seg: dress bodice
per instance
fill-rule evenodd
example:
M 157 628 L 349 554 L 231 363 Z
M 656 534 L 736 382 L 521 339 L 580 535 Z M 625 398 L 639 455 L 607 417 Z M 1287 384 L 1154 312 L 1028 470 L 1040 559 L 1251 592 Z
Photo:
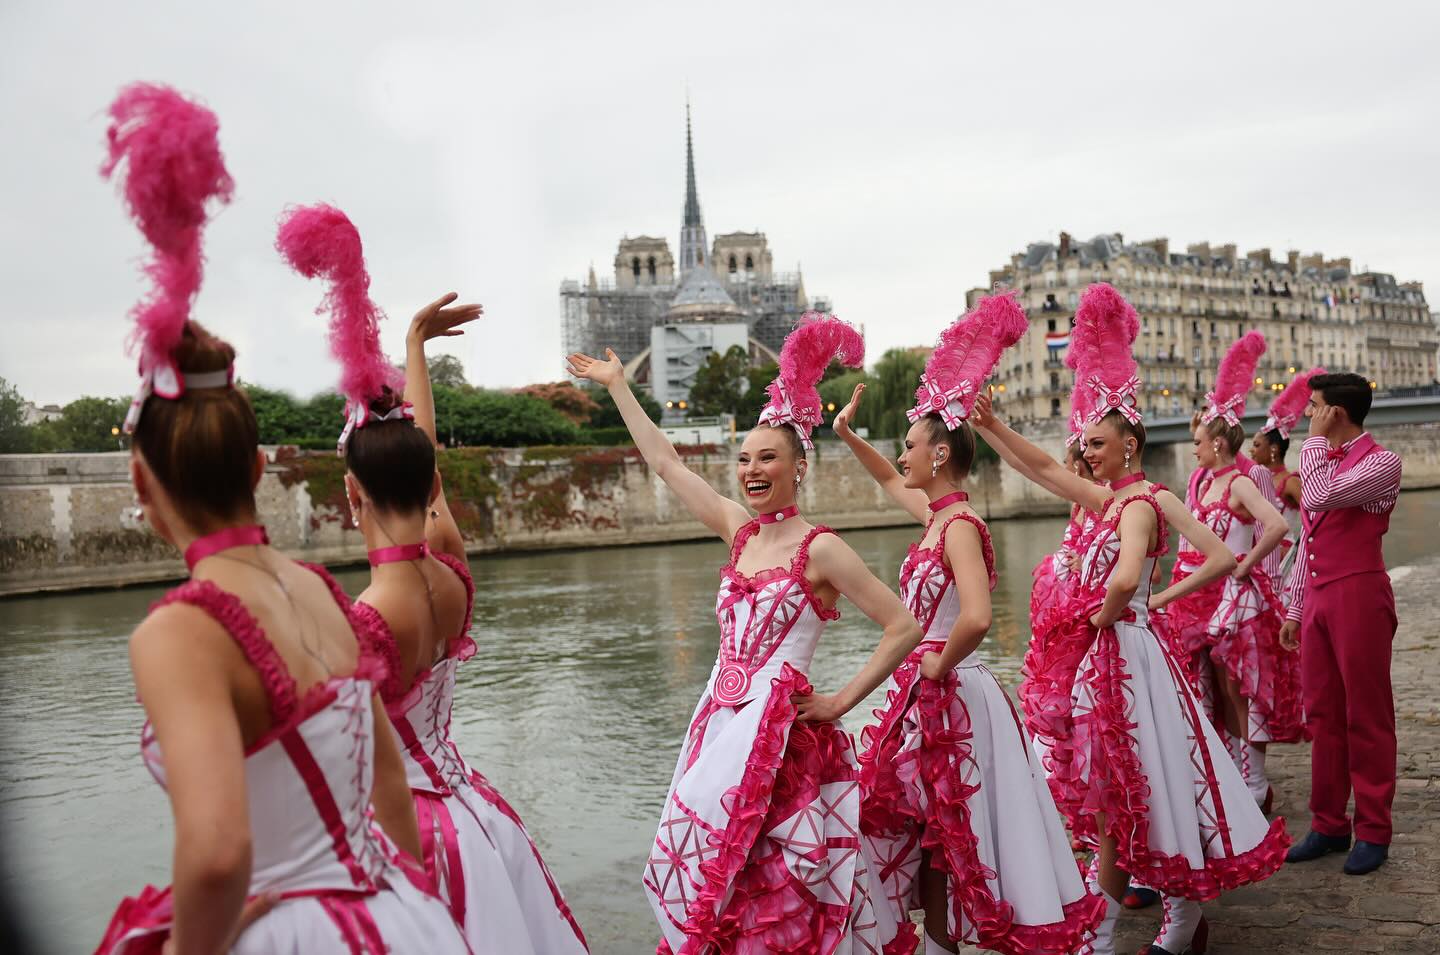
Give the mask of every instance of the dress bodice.
M 960 613 L 960 604 L 953 571 L 945 561 L 945 540 L 951 525 L 958 520 L 963 520 L 973 525 L 979 534 L 990 588 L 994 588 L 997 579 L 991 538 L 983 522 L 968 513 L 960 513 L 949 518 L 942 527 L 934 545 L 924 548 L 920 542 L 911 545 L 900 571 L 900 593 L 903 601 L 923 630 L 925 641 L 945 643 Z
M 826 621 L 839 618 L 839 610 L 825 608 L 804 575 L 812 542 L 821 533 L 835 533 L 823 525 L 810 529 L 787 567 L 769 568 L 750 577 L 735 569 L 746 542 L 760 529 L 756 520 L 739 528 L 732 543 L 731 560 L 722 571 L 716 606 L 720 632 L 719 652 L 707 689 L 712 700 L 722 706 L 735 706 L 764 694 L 785 663 L 802 673 L 807 672 Z
M 1249 552 L 1255 537 L 1254 516 L 1238 514 L 1231 503 L 1230 496 L 1235 477 L 1227 482 L 1219 498 L 1208 503 L 1202 503 L 1212 486 L 1215 478 L 1213 474 L 1202 479 L 1192 506 L 1192 512 L 1196 519 L 1214 532 L 1234 555 L 1239 556 Z M 1196 556 L 1195 549 L 1186 541 L 1186 549 L 1192 559 Z
M 1121 547 L 1119 528 L 1121 517 L 1125 508 L 1140 500 L 1153 508 L 1157 519 L 1156 535 L 1157 547 L 1147 552 L 1140 574 L 1140 581 L 1128 605 L 1139 625 L 1146 626 L 1149 618 L 1148 603 L 1151 592 L 1151 582 L 1155 563 L 1168 550 L 1168 529 L 1161 506 L 1151 493 L 1133 495 L 1120 501 L 1112 499 L 1094 522 L 1089 533 L 1081 543 L 1080 577 L 1079 582 L 1082 589 L 1103 590 L 1107 585 L 1118 560 Z
M 401 743 L 408 781 L 411 789 L 446 795 L 457 786 L 467 785 L 472 773 L 452 741 L 450 729 L 458 665 L 474 656 L 477 648 L 469 633 L 474 594 L 474 583 L 466 563 L 448 554 L 433 551 L 431 555 L 451 569 L 466 587 L 465 614 L 460 633 L 448 642 L 444 656 L 415 675 L 409 686 L 402 685 L 398 647 L 394 633 L 381 614 L 370 605 L 357 600 L 355 608 L 359 636 L 388 667 L 389 675 L 378 687 L 383 703 Z
M 181 602 L 202 609 L 226 629 L 262 680 L 269 702 L 272 727 L 246 750 L 244 768 L 252 848 L 249 894 L 269 891 L 297 893 L 339 888 L 372 893 L 396 873 L 370 823 L 374 747 L 372 698 L 375 684 L 384 674 L 384 664 L 363 650 L 355 674 L 330 679 L 300 694 L 283 660 L 241 600 L 208 581 L 191 581 L 169 592 L 155 607 Z M 142 759 L 161 785 L 167 785 L 164 758 L 149 722 L 142 731 Z M 342 609 L 351 614 L 348 600 L 327 573 L 317 567 Z

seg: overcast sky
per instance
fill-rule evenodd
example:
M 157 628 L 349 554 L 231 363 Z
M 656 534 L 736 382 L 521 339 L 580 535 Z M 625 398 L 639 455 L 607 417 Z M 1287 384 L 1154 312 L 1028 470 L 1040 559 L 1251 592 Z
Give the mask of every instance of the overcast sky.
M 237 196 L 207 230 L 208 272 L 195 315 L 237 346 L 242 377 L 307 396 L 336 380 L 314 309 L 323 289 L 292 274 L 272 250 L 275 217 L 287 203 L 327 200 L 346 210 L 362 232 L 377 300 L 390 313 L 385 346 L 398 357 L 406 321 L 418 305 L 451 288 L 486 305 L 484 324 L 451 344 L 473 382 L 498 387 L 559 378 L 559 282 L 609 271 L 620 235 L 664 235 L 678 254 L 686 86 L 693 102 L 699 193 L 708 231 L 766 231 L 779 271 L 802 265 L 808 292 L 830 296 L 840 317 L 865 325 L 872 359 L 892 345 L 926 343 L 964 306 L 964 293 L 1030 241 L 1119 230 L 1126 236 L 1321 251 L 1440 290 L 1440 71 L 1434 3 L 993 4 L 1005 12 L 975 12 L 975 4 L 715 3 L 248 3 L 3 0 L 0 4 L 0 375 L 41 403 L 131 392 L 135 365 L 123 352 L 128 309 L 144 290 L 136 269 L 144 250 L 111 185 L 99 180 L 105 105 L 127 81 L 166 81 L 214 108 Z

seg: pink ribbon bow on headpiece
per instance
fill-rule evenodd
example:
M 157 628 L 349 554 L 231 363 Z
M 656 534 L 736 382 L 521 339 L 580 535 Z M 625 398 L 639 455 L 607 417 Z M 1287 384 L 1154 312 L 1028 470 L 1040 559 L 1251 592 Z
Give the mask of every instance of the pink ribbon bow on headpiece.
M 1141 384 L 1137 376 L 1132 376 L 1117 389 L 1111 389 L 1096 375 L 1087 379 L 1087 383 L 1095 393 L 1097 398 L 1096 407 L 1092 409 L 1088 416 L 1090 422 L 1100 422 L 1109 412 L 1118 411 L 1133 425 L 1140 425 L 1142 418 L 1136 397 Z
M 142 358 L 141 380 L 122 425 L 124 434 L 133 434 L 138 424 L 145 401 L 153 394 L 168 400 L 177 400 L 190 389 L 225 388 L 233 385 L 233 364 L 221 371 L 181 374 L 171 360 L 163 360 L 146 368 Z
M 1201 423 L 1208 425 L 1217 418 L 1223 418 L 1229 426 L 1235 427 L 1240 424 L 1240 413 L 1244 411 L 1245 397 L 1243 393 L 1234 396 L 1224 402 L 1218 402 L 1214 391 L 1206 393 L 1206 402 L 1207 406 L 1201 417 Z
M 1291 432 L 1300 419 L 1299 414 L 1277 416 L 1273 409 L 1267 417 L 1265 422 L 1261 429 L 1261 433 L 1272 431 L 1277 432 L 1281 438 L 1288 439 Z
M 1065 445 L 1067 448 L 1078 443 L 1082 440 L 1084 428 L 1086 423 L 1085 415 L 1079 409 L 1072 412 L 1069 421 L 1069 433 L 1065 440 Z
M 781 401 L 777 404 L 773 401 L 763 409 L 757 423 L 770 426 L 788 425 L 794 428 L 800 437 L 804 448 L 808 451 L 814 448 L 810 435 L 811 430 L 822 421 L 819 407 L 795 408 L 787 386 L 782 379 L 776 379 L 775 384 L 780 394 Z
M 920 378 L 921 390 L 926 391 L 926 396 L 905 413 L 911 423 L 918 421 L 927 414 L 935 413 L 940 416 L 947 429 L 953 431 L 969 417 L 963 399 L 975 394 L 975 385 L 968 380 L 963 380 L 950 389 L 942 389 L 923 373 Z
M 351 436 L 355 429 L 364 427 L 371 422 L 381 422 L 406 419 L 414 421 L 413 405 L 408 401 L 396 406 L 384 415 L 377 414 L 364 404 L 350 400 L 346 402 L 345 413 L 346 422 L 337 443 L 337 455 L 343 456 Z

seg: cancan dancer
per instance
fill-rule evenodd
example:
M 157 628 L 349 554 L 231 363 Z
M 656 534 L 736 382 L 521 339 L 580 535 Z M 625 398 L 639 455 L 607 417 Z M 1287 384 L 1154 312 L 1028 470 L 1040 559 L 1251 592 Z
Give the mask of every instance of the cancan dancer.
M 1208 933 L 1198 904 L 1232 888 L 1268 877 L 1279 866 L 1287 841 L 1282 820 L 1267 825 L 1173 657 L 1149 626 L 1151 575 L 1171 522 L 1206 555 L 1200 569 L 1166 593 L 1170 600 L 1220 577 L 1236 566 L 1230 551 L 1167 491 L 1153 492 L 1140 467 L 1145 440 L 1132 347 L 1140 323 L 1133 309 L 1112 287 L 1099 283 L 1087 289 L 1078 308 L 1072 347 L 1078 350 L 1077 374 L 1095 390 L 1096 402 L 1084 432 L 1085 455 L 1097 480 L 1110 482 L 1107 488 L 1077 478 L 992 416 L 987 398 L 978 401 L 971 420 L 1005 459 L 1021 465 L 1049 490 L 1101 514 L 1081 549 L 1077 583 L 1069 598 L 1040 620 L 1048 642 L 1045 671 L 1030 676 L 1042 684 L 1032 696 L 1042 707 L 1026 716 L 1051 739 L 1058 802 L 1073 829 L 1099 844 L 1098 879 L 1107 897 L 1107 914 L 1089 952 L 1114 952 L 1114 929 L 1128 875 L 1165 893 L 1165 919 L 1149 953 L 1203 952 Z
M 1299 553 L 1286 586 L 1289 598 L 1281 641 L 1301 651 L 1305 708 L 1312 736 L 1311 832 L 1292 849 L 1286 861 L 1303 862 L 1349 847 L 1352 830 L 1356 841 L 1343 868 L 1348 875 L 1367 874 L 1386 862 L 1392 832 L 1391 809 L 1396 783 L 1396 744 L 1393 694 L 1390 679 L 1391 648 L 1397 624 L 1393 595 L 1381 544 L 1400 492 L 1401 460 L 1362 429 L 1373 399 L 1368 381 L 1355 373 L 1320 374 L 1308 381 L 1310 433 L 1300 452 L 1303 532 Z M 1345 810 L 1352 791 L 1355 802 L 1354 824 Z
M 1029 326 L 1012 296 L 991 296 L 946 329 L 928 361 L 899 460 L 900 470 L 849 427 L 865 386 L 857 385 L 850 403 L 835 419 L 834 429 L 893 501 L 926 527 L 921 539 L 911 547 L 900 571 L 900 593 L 927 636 L 892 676 L 878 725 L 866 728 L 861 763 L 862 826 L 876 848 L 886 896 L 901 921 L 912 909 L 925 910 L 925 953 L 956 952 L 958 941 L 1005 953 L 1072 952 L 1094 931 L 1104 914 L 1105 900 L 1087 890 L 1047 783 L 1014 706 L 975 652 L 989 630 L 996 569 L 989 531 L 961 489 L 974 460 L 975 438 L 966 419 L 1001 355 Z
M 219 151 L 216 116 L 164 86 L 136 85 L 123 90 L 110 109 L 108 174 L 120 169 L 131 212 L 155 251 L 146 268 L 156 289 L 135 311 L 142 383 L 126 420 L 138 510 L 158 534 L 183 552 L 191 578 L 156 603 L 129 643 L 136 688 L 148 718 L 141 738 L 143 760 L 170 796 L 175 825 L 173 885 L 163 891 L 150 887 L 118 908 L 96 953 L 215 952 L 254 953 L 466 953 L 466 942 L 422 871 L 393 848 L 419 856 L 419 839 L 401 757 L 374 689 L 385 668 L 357 640 L 348 600 L 324 569 L 295 563 L 271 548 L 256 518 L 255 488 L 265 471 L 255 416 L 243 392 L 234 387 L 233 349 L 188 318 L 201 279 L 201 233 L 209 203 L 228 199 L 232 186 Z
M 476 955 L 555 955 L 586 952 L 584 936 L 519 816 L 482 774 L 467 765 L 450 735 L 457 667 L 477 653 L 469 632 L 474 589 L 460 532 L 446 502 L 436 456 L 435 412 L 424 347 L 431 338 L 457 335 L 483 312 L 479 305 L 455 305 L 452 293 L 420 309 L 408 328 L 404 377 L 386 360 L 379 341 L 380 311 L 371 299 L 359 233 L 343 212 L 325 204 L 287 210 L 280 226 L 276 247 L 300 274 L 329 280 L 330 348 L 342 367 L 341 390 L 347 401 L 339 449 L 346 462 L 345 489 L 353 521 L 365 538 L 372 579 L 354 605 L 362 637 L 388 665 L 388 676 L 378 685 L 389 719 L 400 741 L 420 829 L 421 860 Z
M 631 393 L 620 360 L 608 349 L 606 361 L 572 353 L 567 362 L 572 373 L 608 388 L 646 462 L 695 516 L 730 546 L 730 560 L 722 572 L 717 604 L 720 640 L 718 658 L 687 730 L 642 880 L 662 933 L 658 953 L 812 953 L 816 955 L 909 951 L 915 945 L 913 924 L 897 925 L 884 898 L 879 871 L 860 835 L 859 769 L 850 737 L 838 720 L 880 684 L 918 645 L 922 631 L 901 602 L 830 529 L 806 523 L 795 504 L 807 471 L 811 429 L 821 420 L 816 384 L 834 356 L 859 366 L 864 346 L 856 330 L 829 316 L 808 312 L 785 342 L 770 402 L 741 446 L 735 471 L 746 505 L 725 497 L 689 470 Z M 885 630 L 871 660 L 835 695 L 814 693 L 806 674 L 825 623 L 840 616 L 834 604 L 842 595 Z
M 1283 614 L 1286 595 L 1283 585 L 1293 565 L 1301 531 L 1301 485 L 1299 471 L 1289 471 L 1285 463 L 1292 433 L 1302 416 L 1310 396 L 1309 379 L 1326 372 L 1318 367 L 1296 375 L 1271 404 L 1266 421 L 1253 438 L 1251 452 L 1253 459 L 1264 468 L 1274 495 L 1272 500 L 1286 520 L 1289 530 L 1281 545 L 1266 556 L 1261 565 L 1279 591 Z
M 1244 442 L 1243 416 L 1247 397 L 1265 342 L 1259 332 L 1251 331 L 1232 345 L 1220 363 L 1215 388 L 1208 395 L 1194 432 L 1194 455 L 1203 474 L 1190 507 L 1194 516 L 1224 542 L 1237 559 L 1237 568 L 1229 575 L 1172 601 L 1166 600 L 1165 629 L 1172 651 L 1188 672 L 1258 804 L 1268 814 L 1274 797 L 1265 770 L 1266 746 L 1272 742 L 1296 742 L 1302 737 L 1302 727 L 1298 656 L 1280 646 L 1281 609 L 1274 585 L 1260 563 L 1277 547 L 1287 531 L 1284 519 L 1251 479 L 1237 470 L 1236 456 Z M 1182 543 L 1173 572 L 1173 582 L 1183 581 L 1203 563 L 1205 557 L 1186 541 Z M 1260 480 L 1270 483 L 1269 473 L 1261 468 Z

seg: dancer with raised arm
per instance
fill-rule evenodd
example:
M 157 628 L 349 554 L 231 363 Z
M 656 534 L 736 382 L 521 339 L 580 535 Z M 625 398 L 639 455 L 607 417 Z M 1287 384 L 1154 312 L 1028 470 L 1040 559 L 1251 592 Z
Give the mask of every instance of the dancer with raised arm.
M 961 489 L 974 460 L 975 438 L 967 422 L 971 407 L 1002 355 L 1029 327 L 1012 295 L 988 297 L 943 332 L 922 376 L 897 472 L 891 462 L 849 428 L 865 387 L 861 383 L 832 426 L 891 499 L 926 528 L 921 540 L 912 545 L 900 572 L 900 594 L 926 633 L 925 639 L 891 677 L 885 709 L 875 711 L 880 724 L 864 729 L 865 751 L 861 756 L 862 826 L 876 848 L 886 896 L 899 920 L 908 920 L 911 908 L 925 911 L 925 955 L 957 951 L 957 941 L 1004 953 L 1071 952 L 1099 925 L 1106 903 L 1087 891 L 1044 776 L 1013 706 L 976 653 L 989 628 L 996 570 L 989 532 Z
M 1385 864 L 1392 833 L 1391 808 L 1396 786 L 1396 724 L 1390 672 L 1391 652 L 1397 621 L 1392 587 L 1385 565 L 1382 540 L 1400 493 L 1402 463 L 1398 455 L 1378 444 L 1363 427 L 1373 399 L 1369 381 L 1354 373 L 1328 373 L 1312 377 L 1306 412 L 1310 433 L 1300 452 L 1303 527 L 1300 551 L 1286 585 L 1289 597 L 1281 640 L 1289 649 L 1301 649 L 1305 707 L 1312 735 L 1311 832 L 1288 853 L 1287 862 L 1305 862 L 1349 847 L 1353 826 L 1346 806 L 1353 791 L 1355 806 L 1353 825 L 1354 844 L 1344 866 L 1345 874 L 1364 875 Z
M 833 357 L 858 367 L 864 344 L 856 330 L 832 317 L 808 312 L 784 343 L 770 402 L 740 448 L 736 471 L 745 506 L 720 494 L 686 466 L 631 393 L 619 358 L 610 350 L 603 361 L 579 353 L 568 356 L 570 372 L 608 388 L 647 463 L 694 515 L 731 547 L 716 603 L 721 635 L 717 661 L 686 734 L 642 881 L 663 933 L 658 953 L 860 953 L 908 951 L 915 945 L 913 924 L 896 925 L 882 894 L 880 876 L 860 835 L 859 770 L 849 735 L 838 720 L 880 684 L 918 646 L 922 631 L 901 602 L 831 530 L 806 523 L 794 502 L 806 472 L 811 429 L 821 420 L 816 385 Z M 840 616 L 835 604 L 842 595 L 885 630 L 867 665 L 833 696 L 813 692 L 806 674 L 825 623 Z
M 1165 614 L 1171 650 L 1186 668 L 1201 699 L 1210 698 L 1216 724 L 1230 743 L 1231 756 L 1263 812 L 1269 813 L 1274 796 L 1265 771 L 1265 748 L 1269 742 L 1297 742 L 1302 736 L 1299 659 L 1279 645 L 1281 618 L 1279 598 L 1260 562 L 1281 542 L 1287 530 L 1284 519 L 1250 478 L 1238 472 L 1235 458 L 1244 442 L 1243 416 L 1248 392 L 1266 343 L 1259 332 L 1250 331 L 1230 347 L 1219 366 L 1215 388 L 1208 395 L 1194 435 L 1194 455 L 1203 474 L 1190 507 L 1195 518 L 1223 541 L 1239 563 L 1231 575 L 1167 603 Z M 1203 564 L 1205 556 L 1188 543 L 1182 543 L 1173 572 L 1173 582 L 1183 581 Z M 1256 524 L 1264 528 L 1256 543 Z M 1268 471 L 1257 476 L 1269 483 Z
M 1058 599 L 1062 599 L 1064 590 L 1074 578 L 1073 572 L 1078 559 L 1077 547 L 1093 515 L 1077 504 L 1071 504 L 1069 518 L 1058 549 L 1040 560 L 1032 571 L 1032 588 L 1030 600 L 1030 616 L 1032 637 L 1035 631 L 1035 624 L 1041 611 Z M 1084 458 L 1082 443 L 1085 415 L 1093 393 L 1077 380 L 1071 395 L 1072 412 L 1069 419 L 1064 466 L 1082 479 L 1094 481 L 1093 476 Z M 1043 654 L 1043 648 L 1032 643 L 1026 653 Z
M 1028 470 L 1043 487 L 1100 514 L 1082 549 L 1077 581 L 1067 600 L 1040 619 L 1047 648 L 1044 671 L 1030 675 L 1042 685 L 1032 697 L 1044 706 L 1026 717 L 1049 738 L 1053 756 L 1052 789 L 1073 830 L 1099 844 L 1099 884 L 1108 898 L 1107 915 L 1089 952 L 1114 952 L 1114 929 L 1128 875 L 1165 893 L 1165 919 L 1149 953 L 1204 952 L 1208 933 L 1198 904 L 1227 890 L 1268 877 L 1279 865 L 1287 842 L 1282 819 L 1267 825 L 1188 685 L 1184 672 L 1148 624 L 1150 611 L 1235 569 L 1235 560 L 1223 543 L 1195 520 L 1168 491 L 1154 492 L 1140 467 L 1145 442 L 1132 347 L 1140 325 L 1134 309 L 1110 286 L 1098 283 L 1087 288 L 1077 312 L 1072 348 L 1077 350 L 1077 375 L 1094 389 L 1096 401 L 1084 431 L 1085 456 L 1100 486 L 1080 479 L 996 419 L 984 397 L 977 403 L 971 420 L 1004 459 Z M 1171 521 L 1206 557 L 1198 571 L 1162 594 L 1150 596 L 1152 565 L 1161 555 Z
M 1261 565 L 1278 590 L 1283 612 L 1287 596 L 1283 584 L 1294 561 L 1301 530 L 1301 484 L 1299 471 L 1289 471 L 1285 464 L 1292 432 L 1304 413 L 1310 395 L 1309 380 L 1326 372 L 1322 367 L 1298 373 L 1272 403 L 1265 423 L 1252 440 L 1251 454 L 1257 464 L 1265 468 L 1274 497 L 1271 504 L 1276 504 L 1290 529 L 1281 545 L 1269 553 Z
M 173 885 L 121 903 L 96 953 L 319 953 L 466 953 L 466 943 L 422 871 L 394 848 L 418 857 L 420 844 L 401 757 L 373 686 L 385 669 L 357 640 L 348 600 L 325 570 L 294 562 L 271 548 L 258 518 L 254 492 L 266 465 L 253 410 L 234 382 L 234 350 L 189 318 L 202 274 L 201 233 L 210 201 L 227 201 L 233 187 L 219 151 L 216 116 L 168 88 L 141 84 L 125 88 L 110 107 L 108 175 L 119 171 L 131 213 L 155 250 L 145 269 L 156 288 L 134 311 L 142 383 L 124 424 L 132 439 L 131 475 L 140 512 L 157 534 L 182 551 L 191 578 L 161 599 L 131 637 L 130 654 L 137 692 L 148 718 L 141 736 L 141 757 L 169 795 L 175 824 Z
M 346 420 L 338 447 L 346 462 L 346 491 L 353 519 L 366 540 L 372 579 L 354 605 L 363 633 L 390 671 L 378 686 L 390 721 L 403 747 L 404 763 L 419 822 L 422 861 L 476 955 L 551 955 L 586 952 L 584 936 L 518 815 L 481 774 L 465 764 L 450 734 L 458 665 L 476 654 L 469 632 L 474 588 L 461 535 L 446 502 L 436 458 L 435 412 L 424 346 L 429 339 L 463 334 L 463 325 L 481 316 L 479 305 L 455 305 L 453 292 L 420 309 L 408 328 L 404 379 L 385 358 L 379 339 L 381 312 L 371 299 L 359 233 L 342 211 L 323 204 L 286 210 L 279 229 L 276 247 L 295 269 L 307 277 L 323 276 L 331 284 L 323 305 L 330 311 L 330 348 L 342 367 L 341 390 L 347 399 Z

